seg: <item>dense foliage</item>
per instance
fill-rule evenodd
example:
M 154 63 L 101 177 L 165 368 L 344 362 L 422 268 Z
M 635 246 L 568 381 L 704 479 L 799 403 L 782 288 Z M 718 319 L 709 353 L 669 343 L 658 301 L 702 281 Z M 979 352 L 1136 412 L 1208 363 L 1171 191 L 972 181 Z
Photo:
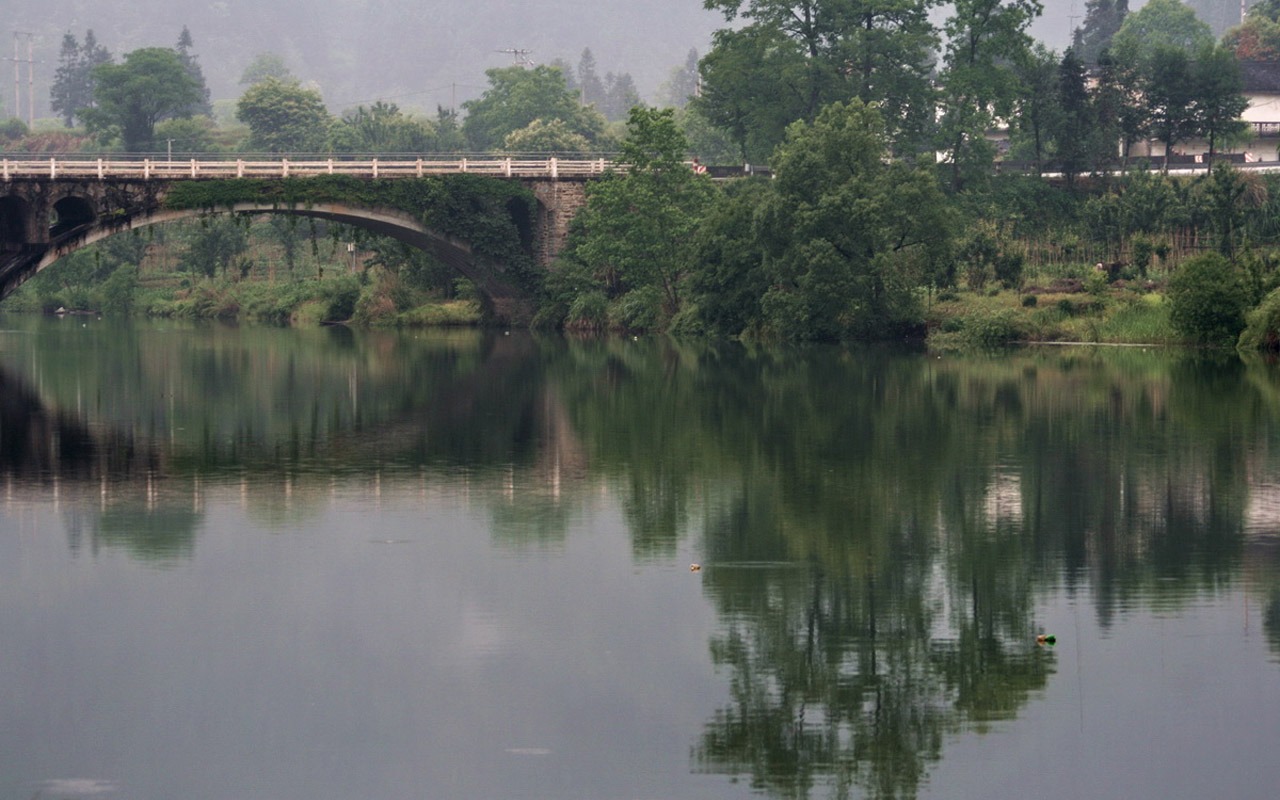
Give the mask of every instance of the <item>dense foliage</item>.
M 664 90 L 674 109 L 646 108 L 626 73 L 600 73 L 589 48 L 575 67 L 564 61 L 490 69 L 487 89 L 456 115 L 441 108 L 431 120 L 382 101 L 331 114 L 319 91 L 295 78 L 281 57 L 262 52 L 244 73 L 235 115 L 247 127 L 233 134 L 204 114 L 201 71 L 185 28 L 176 48 L 139 50 L 85 73 L 86 62 L 111 58 L 88 32 L 83 45 L 67 34 L 62 94 L 68 121 L 82 113 L 101 139 L 134 149 L 179 141 L 190 148 L 371 153 L 462 151 L 616 154 L 619 170 L 589 184 L 566 251 L 548 275 L 535 274 L 529 254 L 533 197 L 500 182 L 241 181 L 177 187 L 170 204 L 213 209 L 248 200 L 290 207 L 329 200 L 396 205 L 514 271 L 525 290 L 540 293 L 540 322 L 587 330 L 656 330 L 810 340 L 928 335 L 980 344 L 1036 337 L 1226 341 L 1279 282 L 1280 192 L 1275 179 L 1223 165 L 1201 176 L 1171 177 L 1147 170 L 1147 152 L 1165 152 L 1164 168 L 1191 144 L 1211 160 L 1246 135 L 1240 57 L 1265 48 L 1265 24 L 1280 25 L 1274 2 L 1259 3 L 1221 45 L 1189 8 L 1172 0 L 1152 0 L 1131 13 L 1126 0 L 1089 0 L 1072 48 L 1060 54 L 1034 42 L 1028 32 L 1043 8 L 1038 0 L 963 0 L 942 8 L 932 0 L 703 0 L 727 22 L 701 60 L 692 52 Z M 424 286 L 449 297 L 476 289 L 452 282 L 440 262 L 369 235 L 350 233 L 362 243 L 365 265 L 386 279 L 381 300 L 401 308 L 405 287 Z M 212 223 L 184 249 L 180 264 L 194 274 L 253 274 L 242 229 Z M 697 159 L 768 165 L 772 180 L 712 182 Z M 275 222 L 268 235 L 294 274 L 298 239 Z M 119 83 L 127 76 L 150 103 L 147 110 L 126 108 Z M 1211 282 L 1230 288 L 1231 302 L 1205 294 Z M 171 93 L 143 91 L 155 80 L 169 80 Z M 1216 269 L 1214 281 L 1195 280 L 1208 263 Z M 1209 322 L 1225 303 L 1230 322 Z
M 192 107 L 203 99 L 203 88 L 189 72 L 176 51 L 164 48 L 144 48 L 127 53 L 122 64 L 103 63 L 93 69 L 93 92 L 97 107 L 77 109 L 75 113 L 84 118 L 90 131 L 96 131 L 108 137 L 119 137 L 126 151 L 155 150 L 154 126 L 167 117 L 190 116 Z

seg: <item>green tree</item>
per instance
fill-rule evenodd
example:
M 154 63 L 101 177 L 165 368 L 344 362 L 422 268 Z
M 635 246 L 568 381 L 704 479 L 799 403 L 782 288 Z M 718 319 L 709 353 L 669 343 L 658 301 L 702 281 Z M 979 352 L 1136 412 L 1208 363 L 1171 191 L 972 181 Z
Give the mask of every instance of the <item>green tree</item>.
M 1248 8 L 1247 17 L 1256 17 L 1270 20 L 1280 22 L 1280 0 L 1260 0 Z
M 1179 0 L 1149 0 L 1141 9 L 1127 15 L 1112 40 L 1111 51 L 1118 57 L 1140 66 L 1149 63 L 1159 51 L 1172 48 L 1183 52 L 1189 56 L 1214 42 L 1214 38 L 1209 26 L 1196 17 L 1195 12 Z
M 672 109 L 632 108 L 619 160 L 628 166 L 624 172 L 587 185 L 587 206 L 577 215 L 569 256 L 591 270 L 612 300 L 617 301 L 623 310 L 621 322 L 634 324 L 642 313 L 660 322 L 670 318 L 680 309 L 683 278 L 691 264 L 692 238 L 715 190 L 706 176 L 697 174 L 684 163 L 688 144 L 676 123 Z M 634 293 L 631 305 L 648 306 L 626 311 L 627 295 Z
M 199 87 L 201 99 L 174 116 L 192 116 L 197 115 L 212 116 L 212 106 L 210 100 L 210 91 L 207 86 L 203 72 L 199 64 L 198 57 L 193 53 L 194 42 L 188 28 L 184 25 L 177 42 L 175 50 L 187 73 L 195 84 Z
M 220 271 L 225 274 L 229 267 L 238 265 L 238 259 L 248 248 L 248 230 L 238 218 L 227 215 L 219 215 L 204 220 L 194 233 L 182 258 L 183 268 L 193 272 L 198 272 L 212 278 Z
M 1140 79 L 1134 66 L 1111 56 L 1110 51 L 1103 51 L 1099 58 L 1096 84 L 1091 96 L 1097 123 L 1091 149 L 1092 161 L 1098 171 L 1106 170 L 1117 155 L 1117 149 L 1127 164 L 1127 157 L 1133 145 L 1146 136 L 1149 130 L 1149 120 L 1144 105 Z
M 931 10 L 943 4 L 934 0 L 856 0 L 852 2 L 834 4 L 830 9 L 838 21 L 838 45 L 835 50 L 838 71 L 852 81 L 851 92 L 837 99 L 857 99 L 878 105 L 894 152 L 908 154 L 931 149 L 929 138 L 933 132 L 936 103 L 932 83 L 936 52 L 939 44 L 938 32 L 930 19 Z
M 1128 14 L 1128 0 L 1086 0 L 1084 21 L 1082 26 L 1073 30 L 1072 49 L 1080 60 L 1087 64 L 1097 64 L 1102 53 L 1110 47 L 1113 38 Z
M 463 106 L 467 113 L 462 125 L 462 130 L 470 146 L 477 150 L 489 150 L 500 146 L 507 135 L 514 131 L 524 128 L 538 118 L 545 122 L 560 119 L 573 131 L 594 144 L 603 134 L 605 121 L 600 113 L 591 108 L 581 106 L 576 95 L 568 89 L 560 70 L 545 66 L 530 68 L 512 67 L 491 69 L 486 72 L 490 85 L 480 98 L 465 102 Z
M 781 32 L 761 26 L 750 26 L 741 30 L 723 29 L 713 33 L 713 47 L 701 62 L 702 92 L 689 106 L 717 127 L 727 131 L 738 147 L 740 160 L 744 162 L 766 163 L 775 146 L 783 140 L 787 126 L 804 115 L 803 98 L 791 88 L 796 84 L 795 76 L 805 68 Z
M 554 120 L 547 122 L 537 119 L 524 128 L 513 132 L 504 137 L 503 147 L 507 152 L 528 153 L 555 153 L 578 154 L 587 153 L 591 148 L 591 143 L 583 136 L 573 132 L 563 120 Z
M 1280 23 L 1262 14 L 1252 13 L 1262 6 L 1255 6 L 1243 23 L 1230 29 L 1224 34 L 1222 44 L 1234 52 L 1238 59 L 1252 61 L 1271 61 L 1280 60 Z
M 813 124 L 795 123 L 775 155 L 773 188 L 757 213 L 756 232 L 771 286 L 762 299 L 762 327 L 779 335 L 803 339 L 878 338 L 900 334 L 920 322 L 915 290 L 948 253 L 951 227 L 947 206 L 930 167 L 886 158 L 890 146 L 878 111 L 856 100 L 827 107 Z
M 62 118 L 66 127 L 72 127 L 81 109 L 94 107 L 94 83 L 93 70 L 98 66 L 113 61 L 110 52 L 97 42 L 92 30 L 86 30 L 83 44 L 79 43 L 71 32 L 64 34 L 59 57 L 59 62 L 50 91 L 51 109 Z
M 1234 344 L 1245 326 L 1245 312 L 1248 306 L 1247 290 L 1236 269 L 1227 258 L 1218 253 L 1206 253 L 1185 261 L 1170 280 L 1168 287 L 1168 299 L 1170 303 L 1170 318 L 1175 330 L 1195 341 L 1215 345 L 1227 345 Z
M 607 100 L 605 85 L 598 73 L 595 57 L 588 47 L 582 51 L 576 71 L 576 82 L 573 87 L 579 93 L 579 100 L 581 104 L 593 106 L 602 113 Z M 566 79 L 570 73 L 566 73 Z
M 1250 103 L 1243 93 L 1244 84 L 1239 64 L 1233 52 L 1224 45 L 1210 45 L 1201 50 L 1192 67 L 1195 95 L 1195 109 L 1198 132 L 1208 143 L 1210 160 L 1214 155 L 1220 142 L 1244 135 L 1248 127 L 1240 118 Z
M 1100 133 L 1097 126 L 1098 118 L 1087 88 L 1084 63 L 1077 58 L 1073 50 L 1068 49 L 1057 66 L 1056 73 L 1056 95 L 1061 113 L 1054 119 L 1056 126 L 1053 135 L 1056 145 L 1056 159 L 1062 171 L 1066 173 L 1068 186 L 1073 186 L 1076 175 L 1088 167 L 1096 145 L 1095 140 L 1100 135 L 1111 137 L 1110 149 L 1114 152 L 1115 140 L 1111 132 Z
M 702 60 L 702 106 L 707 117 L 733 133 L 744 150 L 744 160 L 760 160 L 785 137 L 786 126 L 796 120 L 812 121 L 824 104 L 856 98 L 881 105 L 888 131 L 897 151 L 909 153 L 921 148 L 934 116 L 929 78 L 937 36 L 927 14 L 935 4 L 932 0 L 703 0 L 706 8 L 722 11 L 727 21 L 748 23 L 715 32 L 712 51 Z
M 448 109 L 438 105 L 434 127 L 436 132 L 437 148 L 443 152 L 463 150 L 467 144 L 459 123 L 457 110 Z
M 93 69 L 95 108 L 80 111 L 90 132 L 118 134 L 126 150 L 132 152 L 154 149 L 154 127 L 159 120 L 179 116 L 189 116 L 189 110 L 202 99 L 201 87 L 190 77 L 176 51 L 164 48 L 144 48 L 127 53 L 122 64 L 103 64 Z
M 248 126 L 250 131 L 248 148 L 266 152 L 314 152 L 323 148 L 327 141 L 331 119 L 319 93 L 315 90 L 304 88 L 295 82 L 284 82 L 274 78 L 266 78 L 252 85 L 246 90 L 237 103 L 237 118 Z
M 1023 59 L 1032 42 L 1026 29 L 1041 12 L 1040 0 L 958 0 L 946 25 L 947 44 L 941 81 L 942 95 L 940 144 L 951 167 L 953 189 L 959 190 L 976 177 L 986 175 L 994 154 L 994 148 L 985 136 L 998 118 L 1009 118 L 1019 85 L 1012 65 Z
M 606 98 L 603 108 L 600 109 L 607 119 L 611 121 L 616 121 L 628 118 L 631 109 L 641 104 L 641 98 L 629 73 L 607 73 L 605 79 L 605 87 Z
M 264 52 L 256 55 L 243 72 L 239 81 L 241 86 L 251 86 L 268 78 L 272 78 L 285 83 L 296 81 L 295 77 L 289 69 L 282 57 L 274 53 Z
M 1041 169 L 1055 138 L 1060 150 L 1065 141 L 1055 135 L 1062 126 L 1060 121 L 1064 118 L 1063 100 L 1060 95 L 1059 66 L 1057 56 L 1040 43 L 1025 51 L 1015 67 L 1019 85 L 1011 134 L 1015 140 L 1023 139 L 1029 144 L 1038 173 Z
M 1258 175 L 1242 172 L 1228 163 L 1214 165 L 1208 180 L 1198 181 L 1192 200 L 1198 203 L 1216 242 L 1217 251 L 1234 262 L 1238 253 L 1248 245 L 1245 240 L 1249 216 L 1265 205 L 1268 195 L 1267 186 Z
M 1143 93 L 1152 133 L 1164 146 L 1166 156 L 1173 154 L 1175 145 L 1198 134 L 1200 129 L 1195 103 L 1197 95 L 1190 59 L 1185 51 L 1178 48 L 1168 46 L 1155 49 L 1147 56 L 1143 87 Z M 1166 158 L 1165 167 L 1167 172 L 1169 162 Z
M 688 283 L 690 299 L 697 311 L 697 319 L 703 331 L 722 336 L 736 336 L 761 323 L 761 299 L 769 287 L 769 276 L 764 267 L 763 253 L 754 236 L 753 223 L 756 210 L 760 207 L 770 184 L 762 180 L 732 182 L 707 211 L 695 237 L 694 265 Z
M 728 165 L 740 162 L 740 151 L 727 131 L 712 124 L 706 117 L 698 105 L 691 104 L 682 109 L 677 109 L 676 118 L 689 143 L 690 152 L 706 164 Z
M 337 152 L 385 153 L 409 153 L 433 151 L 438 148 L 434 126 L 429 122 L 408 117 L 393 103 L 378 101 L 369 107 L 361 106 L 345 114 L 330 128 L 330 140 L 332 149 Z
M 155 130 L 155 140 L 157 148 L 162 147 L 175 153 L 205 153 L 214 151 L 216 127 L 212 119 L 206 116 L 170 119 L 157 123 Z
M 667 80 L 659 89 L 659 102 L 666 106 L 683 109 L 698 92 L 699 72 L 699 57 L 697 49 L 690 49 L 683 65 L 672 69 Z

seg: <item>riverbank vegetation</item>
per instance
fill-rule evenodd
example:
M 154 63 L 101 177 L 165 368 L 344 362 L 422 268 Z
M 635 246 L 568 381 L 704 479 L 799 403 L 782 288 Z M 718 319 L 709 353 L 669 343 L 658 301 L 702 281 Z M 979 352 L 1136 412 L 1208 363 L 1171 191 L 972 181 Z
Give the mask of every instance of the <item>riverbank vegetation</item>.
M 95 146 L 139 151 L 179 137 L 196 152 L 248 148 L 274 152 L 363 153 L 538 150 L 567 155 L 608 150 L 627 168 L 592 182 L 560 260 L 545 272 L 533 268 L 519 230 L 535 204 L 491 182 L 397 182 L 394 189 L 357 181 L 221 182 L 178 186 L 170 203 L 214 211 L 237 200 L 271 195 L 284 205 L 398 192 L 425 223 L 506 265 L 537 304 L 535 324 L 579 331 L 654 331 L 682 335 L 807 340 L 927 338 L 938 347 L 1037 341 L 1230 344 L 1274 348 L 1280 316 L 1280 178 L 1214 160 L 1224 147 L 1248 143 L 1241 60 L 1271 53 L 1256 33 L 1280 26 L 1280 5 L 1268 1 L 1252 8 L 1248 22 L 1217 41 L 1191 9 L 1172 0 L 1152 0 L 1139 10 L 1091 0 L 1072 47 L 1058 54 L 1033 41 L 1027 30 L 1042 8 L 1036 0 L 962 0 L 939 26 L 924 0 L 910 0 L 891 14 L 819 1 L 799 25 L 788 0 L 707 0 L 733 26 L 717 32 L 710 52 L 673 73 L 671 108 L 647 108 L 620 75 L 603 90 L 588 50 L 575 71 L 567 63 L 488 70 L 484 94 L 430 120 L 382 102 L 332 116 L 317 89 L 295 78 L 281 58 L 263 54 L 246 71 L 232 129 L 216 124 L 186 30 L 177 48 L 134 51 L 118 63 L 88 34 L 83 45 L 68 33 L 56 106 Z M 421 253 L 347 227 L 263 218 L 238 223 L 212 218 L 94 248 L 30 282 L 7 306 L 389 324 L 465 323 L 483 321 L 483 292 Z M 1190 144 L 1205 149 L 1203 171 L 1188 175 L 1153 170 L 1144 154 Z M 133 108 L 120 88 L 162 74 L 175 76 L 155 108 Z M 697 161 L 768 163 L 767 176 L 714 182 Z M 27 142 L 25 129 L 3 130 L 12 143 Z

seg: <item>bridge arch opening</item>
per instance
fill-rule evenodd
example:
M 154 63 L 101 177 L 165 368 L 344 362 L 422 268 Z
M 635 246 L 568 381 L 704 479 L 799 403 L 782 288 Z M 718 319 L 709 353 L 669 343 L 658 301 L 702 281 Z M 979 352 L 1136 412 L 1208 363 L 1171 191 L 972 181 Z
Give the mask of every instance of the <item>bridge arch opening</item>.
M 92 204 L 86 198 L 75 196 L 67 196 L 54 203 L 50 224 L 50 234 L 54 237 L 70 231 L 81 226 L 91 224 L 95 221 L 96 217 Z
M 527 271 L 537 265 L 530 250 L 543 239 L 537 226 L 542 225 L 542 210 L 535 199 L 535 210 L 515 201 L 506 203 L 523 253 L 509 260 L 483 255 L 467 239 L 445 233 L 425 223 L 419 215 L 393 207 L 335 202 L 322 202 L 285 206 L 275 202 L 238 202 L 219 207 L 163 208 L 159 197 L 147 196 L 134 206 L 98 215 L 94 194 L 69 193 L 46 206 L 53 225 L 45 229 L 43 218 L 36 230 L 32 201 L 14 194 L 0 200 L 9 203 L 3 216 L 9 229 L 0 233 L 17 244 L 3 247 L 6 252 L 0 260 L 0 300 L 16 289 L 22 282 L 71 253 L 108 237 L 148 226 L 210 215 L 286 215 L 310 217 L 346 224 L 389 237 L 430 253 L 453 273 L 471 281 L 477 289 L 485 314 L 496 320 L 521 324 L 533 314 L 528 285 L 536 279 Z
M 24 199 L 10 195 L 0 197 L 0 247 L 9 250 L 15 250 L 28 243 L 29 239 L 27 227 L 30 216 L 30 207 Z

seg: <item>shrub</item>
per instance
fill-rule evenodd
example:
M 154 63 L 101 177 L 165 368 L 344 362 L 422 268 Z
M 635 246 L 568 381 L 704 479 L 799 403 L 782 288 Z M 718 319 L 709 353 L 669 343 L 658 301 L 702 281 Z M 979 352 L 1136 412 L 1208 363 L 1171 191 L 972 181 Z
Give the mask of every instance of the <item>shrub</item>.
M 1238 339 L 1238 347 L 1243 350 L 1264 350 L 1273 351 L 1280 350 L 1280 288 L 1269 293 L 1263 300 L 1260 305 L 1247 315 L 1246 326 Z
M 138 282 L 138 268 L 131 265 L 118 268 L 103 284 L 101 288 L 102 301 L 102 310 L 116 314 L 127 314 L 132 310 L 135 292 Z
M 1025 308 L 1037 307 L 1038 300 L 1035 295 L 1027 295 L 1022 298 L 1021 305 Z
M 0 140 L 14 142 L 26 136 L 28 132 L 28 128 L 24 122 L 18 118 L 14 117 L 0 123 Z
M 976 347 L 992 347 L 1008 343 L 1020 337 L 1013 313 L 1010 309 L 1000 309 L 995 311 L 974 313 L 964 318 L 960 335 L 965 344 Z
M 1107 272 L 1100 270 L 1095 270 L 1088 275 L 1084 281 L 1085 291 L 1092 295 L 1098 296 L 1104 293 L 1108 287 L 1109 283 L 1109 276 Z
M 1169 281 L 1170 318 L 1176 332 L 1193 340 L 1207 344 L 1222 345 L 1234 343 L 1245 326 L 1244 312 L 1247 306 L 1247 292 L 1234 266 L 1218 253 L 1206 253 L 1185 261 Z
M 360 280 L 354 276 L 347 275 L 326 282 L 321 289 L 323 299 L 327 304 L 323 321 L 346 321 L 352 317 L 361 291 Z
M 628 292 L 616 301 L 610 311 L 610 320 L 614 326 L 629 330 L 655 330 L 661 321 L 661 295 L 658 289 L 652 286 L 642 286 Z
M 565 321 L 565 327 L 572 330 L 587 331 L 602 331 L 607 327 L 608 307 L 608 301 L 604 294 L 598 291 L 589 291 L 578 296 L 570 306 Z
M 1007 288 L 1016 288 L 1022 284 L 1025 261 L 1025 257 L 1020 253 L 1004 251 L 996 259 L 994 265 L 996 278 Z

